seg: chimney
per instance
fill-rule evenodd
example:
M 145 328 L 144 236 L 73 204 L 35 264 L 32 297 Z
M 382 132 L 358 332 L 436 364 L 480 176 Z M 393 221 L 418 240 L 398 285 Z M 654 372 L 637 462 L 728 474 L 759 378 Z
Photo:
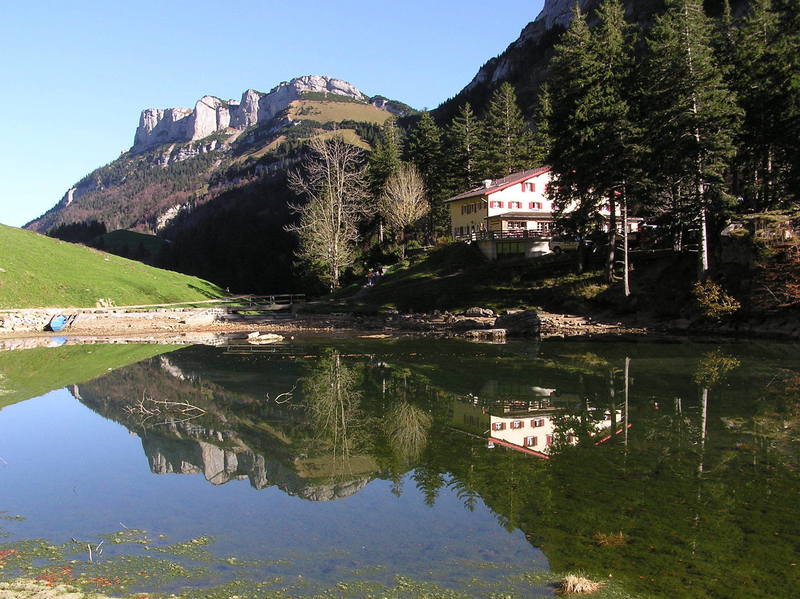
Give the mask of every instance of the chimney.
M 484 188 L 488 188 L 491 187 L 492 183 L 492 179 L 484 179 L 483 182 Z

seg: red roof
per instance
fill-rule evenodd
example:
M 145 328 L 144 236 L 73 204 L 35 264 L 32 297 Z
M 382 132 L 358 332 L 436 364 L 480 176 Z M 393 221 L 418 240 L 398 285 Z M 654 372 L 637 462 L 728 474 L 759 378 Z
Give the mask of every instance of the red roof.
M 475 197 L 487 196 L 522 182 L 530 178 L 536 177 L 551 171 L 551 166 L 543 166 L 538 168 L 511 174 L 500 179 L 493 180 L 488 187 L 483 185 L 445 200 L 444 203 Z

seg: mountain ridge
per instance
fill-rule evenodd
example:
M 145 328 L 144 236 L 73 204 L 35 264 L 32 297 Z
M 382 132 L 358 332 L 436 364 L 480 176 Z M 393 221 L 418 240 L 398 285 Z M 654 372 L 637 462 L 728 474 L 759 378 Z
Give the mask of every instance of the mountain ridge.
M 394 115 L 403 115 L 414 111 L 408 105 L 380 96 L 369 97 L 347 81 L 322 75 L 307 75 L 279 83 L 266 93 L 250 88 L 243 92 L 241 100 L 225 100 L 209 95 L 202 96 L 192 108 L 148 108 L 142 111 L 131 148 L 109 164 L 96 169 L 73 185 L 55 205 L 41 216 L 27 223 L 24 227 L 44 234 L 57 225 L 94 219 L 104 222 L 108 229 L 129 228 L 148 233 L 158 233 L 180 214 L 214 190 L 237 185 L 249 178 L 273 173 L 287 166 L 292 142 L 346 122 L 343 133 L 356 144 L 367 148 L 370 144 L 351 127 L 358 125 L 379 124 Z M 329 103 L 341 107 L 347 108 L 330 109 Z

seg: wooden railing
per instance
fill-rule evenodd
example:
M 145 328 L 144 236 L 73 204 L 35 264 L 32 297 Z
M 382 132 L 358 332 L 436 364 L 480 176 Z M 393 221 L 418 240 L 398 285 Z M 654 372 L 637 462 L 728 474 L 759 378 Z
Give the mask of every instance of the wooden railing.
M 548 241 L 554 236 L 549 232 L 545 231 L 527 230 L 491 230 L 489 231 L 478 231 L 462 235 L 456 235 L 456 240 L 463 241 L 498 240 L 514 240 L 529 239 L 539 241 Z

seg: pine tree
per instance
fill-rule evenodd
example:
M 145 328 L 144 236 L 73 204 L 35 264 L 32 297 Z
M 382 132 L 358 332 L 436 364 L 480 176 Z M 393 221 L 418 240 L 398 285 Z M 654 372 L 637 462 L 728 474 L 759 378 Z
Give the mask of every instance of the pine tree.
M 649 113 L 650 144 L 657 159 L 652 160 L 651 178 L 665 186 L 680 184 L 681 200 L 689 203 L 695 215 L 695 222 L 699 231 L 698 272 L 702 279 L 709 269 L 708 244 L 708 216 L 718 216 L 722 208 L 720 200 L 726 198 L 725 173 L 734 152 L 733 139 L 741 112 L 714 59 L 711 45 L 712 27 L 704 13 L 701 0 L 670 0 L 666 13 L 658 17 L 647 39 L 648 54 L 645 71 L 650 76 L 645 97 Z
M 549 157 L 553 143 L 550 126 L 550 122 L 553 113 L 552 102 L 549 86 L 546 82 L 541 87 L 539 91 L 536 111 L 534 115 L 535 129 L 533 137 L 533 146 L 532 159 L 535 165 L 542 165 L 546 163 Z
M 777 0 L 779 20 L 778 28 L 779 35 L 776 40 L 775 63 L 778 67 L 776 78 L 776 88 L 778 92 L 777 111 L 780 116 L 776 140 L 777 150 L 786 165 L 786 189 L 796 202 L 800 197 L 800 130 L 800 0 Z
M 552 111 L 553 143 L 551 154 L 554 177 L 560 190 L 556 195 L 557 205 L 563 214 L 568 208 L 571 220 L 579 219 L 578 227 L 600 221 L 600 204 L 606 202 L 609 210 L 608 233 L 609 237 L 606 273 L 609 282 L 614 280 L 618 199 L 625 205 L 627 190 L 641 152 L 639 141 L 641 132 L 634 122 L 630 98 L 630 80 L 633 64 L 633 52 L 624 18 L 624 10 L 619 0 L 606 0 L 597 11 L 599 22 L 593 33 L 589 31 L 585 18 L 576 5 L 572 23 L 562 42 L 557 48 L 553 66 L 556 97 Z M 625 290 L 628 295 L 627 266 L 623 272 Z
M 424 112 L 416 126 L 408 136 L 407 154 L 408 160 L 416 166 L 422 176 L 431 206 L 429 229 L 429 234 L 433 236 L 445 234 L 449 231 L 449 215 L 446 207 L 443 202 L 445 191 L 442 178 L 442 163 L 443 155 L 442 150 L 441 131 L 431 116 L 429 112 Z
M 482 136 L 482 124 L 473 111 L 470 103 L 465 103 L 450 123 L 446 131 L 445 136 L 448 177 L 447 188 L 448 195 L 458 193 L 475 187 L 479 181 L 478 164 L 478 151 Z
M 576 3 L 570 26 L 555 47 L 555 52 L 551 65 L 549 131 L 552 141 L 548 161 L 552 167 L 553 184 L 551 188 L 551 195 L 561 227 L 583 239 L 590 230 L 598 226 L 598 209 L 599 199 L 595 192 L 590 160 L 583 142 L 586 130 L 590 127 L 583 109 L 583 102 L 601 67 L 593 57 L 590 31 L 585 17 Z
M 401 163 L 402 143 L 395 117 L 386 120 L 381 129 L 380 139 L 375 148 L 369 157 L 368 166 L 368 174 L 370 190 L 375 197 L 379 196 L 388 178 L 397 171 Z
M 500 178 L 515 172 L 524 170 L 533 166 L 533 135 L 520 110 L 514 89 L 508 82 L 504 82 L 492 95 L 484 122 L 485 129 L 481 151 L 482 157 L 482 171 L 484 176 L 490 178 Z
M 767 209 L 773 205 L 780 194 L 777 183 L 782 169 L 777 160 L 775 142 L 780 135 L 779 126 L 781 116 L 779 112 L 779 59 L 775 56 L 778 19 L 771 9 L 771 0 L 753 0 L 750 12 L 733 35 L 734 41 L 732 49 L 733 69 L 728 81 L 737 94 L 738 101 L 744 112 L 741 131 L 737 139 L 738 153 L 737 162 L 742 182 L 741 189 L 749 208 L 757 210 Z

